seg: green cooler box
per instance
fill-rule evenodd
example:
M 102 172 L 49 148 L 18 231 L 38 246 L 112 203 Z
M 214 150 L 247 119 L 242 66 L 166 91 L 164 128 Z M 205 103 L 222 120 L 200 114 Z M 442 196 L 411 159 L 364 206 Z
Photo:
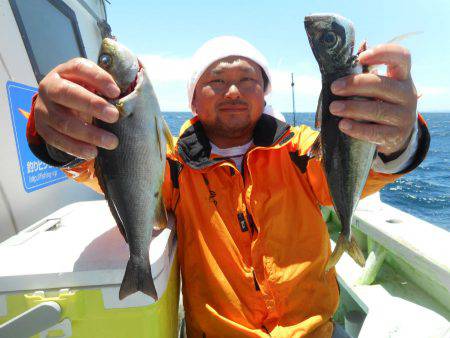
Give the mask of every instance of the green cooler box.
M 156 302 L 150 297 L 138 292 L 120 301 L 118 297 L 120 286 L 129 255 L 128 246 L 121 235 L 105 201 L 90 201 L 68 205 L 0 244 L 0 338 L 20 338 L 24 337 L 43 338 L 51 337 L 98 338 L 131 338 L 158 337 L 177 337 L 179 294 L 179 271 L 176 256 L 176 239 L 172 218 L 168 228 L 154 233 L 150 249 L 151 268 L 159 298 Z

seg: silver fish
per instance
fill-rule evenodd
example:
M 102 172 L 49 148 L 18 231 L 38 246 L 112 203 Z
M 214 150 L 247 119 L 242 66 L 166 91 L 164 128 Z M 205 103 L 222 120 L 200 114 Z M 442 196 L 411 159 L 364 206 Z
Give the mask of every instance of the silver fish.
M 309 42 L 320 69 L 322 77 L 322 90 L 319 100 L 316 116 L 316 128 L 320 128 L 321 132 L 311 152 L 320 155 L 331 197 L 342 227 L 336 246 L 326 267 L 326 272 L 335 265 L 345 250 L 359 265 L 364 266 L 365 262 L 364 256 L 353 237 L 351 231 L 352 218 L 368 176 L 376 150 L 375 144 L 350 137 L 339 130 L 338 125 L 341 118 L 331 114 L 329 108 L 330 103 L 335 100 L 344 100 L 349 98 L 334 95 L 331 91 L 331 83 L 339 78 L 352 74 L 367 72 L 366 68 L 362 68 L 353 52 L 355 35 L 353 25 L 350 21 L 343 17 L 335 14 L 316 14 L 306 16 L 304 22 Z M 365 49 L 365 43 L 359 51 L 360 52 Z
M 161 189 L 166 159 L 166 142 L 173 148 L 171 133 L 161 115 L 157 99 L 145 69 L 134 54 L 125 47 L 114 40 L 105 37 L 102 43 L 98 60 L 100 66 L 110 73 L 121 90 L 121 96 L 112 102 L 120 112 L 119 120 L 112 124 L 96 120 L 96 125 L 116 135 L 120 141 L 118 147 L 113 150 L 99 149 L 95 164 L 96 174 L 117 224 L 129 245 L 130 256 L 119 293 L 120 300 L 139 290 L 157 300 L 157 294 L 152 277 L 149 256 L 149 249 L 153 227 L 164 228 L 168 222 Z

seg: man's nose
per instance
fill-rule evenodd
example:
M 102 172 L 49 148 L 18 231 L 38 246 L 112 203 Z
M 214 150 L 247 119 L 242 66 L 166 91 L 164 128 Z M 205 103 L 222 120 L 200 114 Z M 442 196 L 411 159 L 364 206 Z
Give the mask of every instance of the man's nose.
M 228 88 L 225 94 L 225 97 L 231 99 L 235 99 L 240 98 L 240 93 L 238 88 L 235 84 L 231 84 Z

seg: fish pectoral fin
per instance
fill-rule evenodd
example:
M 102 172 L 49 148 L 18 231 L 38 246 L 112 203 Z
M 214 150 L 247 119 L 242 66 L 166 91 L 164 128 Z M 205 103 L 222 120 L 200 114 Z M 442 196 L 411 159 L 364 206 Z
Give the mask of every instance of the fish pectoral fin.
M 386 44 L 389 44 L 398 43 L 410 37 L 424 33 L 423 31 L 417 31 L 413 32 L 410 32 L 397 36 L 386 42 Z M 382 66 L 383 65 L 363 65 L 363 73 L 367 73 L 378 74 Z M 358 55 L 368 49 L 367 41 L 365 40 L 364 40 L 359 47 L 357 54 Z
M 124 225 L 116 206 L 114 202 L 109 195 L 107 187 L 104 181 L 103 175 L 99 164 L 97 158 L 94 163 L 95 174 L 97 178 L 100 187 L 104 194 L 108 204 L 111 213 L 114 219 L 115 220 L 120 232 L 124 238 L 127 243 L 128 243 L 128 241 Z
M 393 38 L 387 42 L 387 44 L 396 43 L 397 43 L 410 37 L 415 35 L 419 35 L 424 33 L 424 31 L 417 31 L 413 32 L 409 32 L 404 34 L 402 34 Z
M 164 118 L 161 117 L 162 123 L 163 133 L 170 150 L 172 153 L 174 150 L 174 144 L 173 137 L 167 124 Z
M 368 48 L 367 40 L 363 40 L 360 45 L 357 53 L 354 57 L 353 63 L 352 61 L 353 66 L 360 64 L 359 61 L 358 56 L 363 52 L 367 50 Z M 381 65 L 361 65 L 362 69 L 362 73 L 371 73 L 378 74 L 378 67 Z
M 366 39 L 362 41 L 358 48 L 357 55 L 358 55 L 364 51 L 367 50 L 367 41 Z
M 320 142 L 321 137 L 320 132 L 311 146 L 311 147 L 308 153 L 308 156 L 311 158 L 316 158 L 320 160 L 322 157 L 322 151 L 321 140 Z

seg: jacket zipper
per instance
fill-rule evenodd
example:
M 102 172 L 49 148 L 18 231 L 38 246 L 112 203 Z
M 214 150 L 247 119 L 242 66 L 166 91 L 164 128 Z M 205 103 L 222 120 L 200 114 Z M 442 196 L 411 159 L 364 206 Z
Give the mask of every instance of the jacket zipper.
M 245 210 L 248 222 L 250 226 L 251 232 L 251 237 L 253 238 L 254 233 L 258 232 L 256 227 L 252 216 L 247 207 L 247 205 L 245 201 L 245 196 L 244 199 Z M 260 292 L 260 287 L 258 281 L 257 281 L 255 272 L 253 266 L 251 266 L 251 270 L 253 278 L 255 290 Z M 243 158 L 242 165 L 242 177 L 244 189 L 245 189 L 245 165 L 247 157 L 247 153 Z M 245 223 L 245 219 L 244 217 L 244 221 Z M 242 230 L 242 226 L 241 224 L 241 228 Z
M 251 233 L 252 237 L 255 232 L 257 233 L 258 231 L 255 224 L 252 216 L 247 207 L 247 205 L 244 201 L 246 214 L 247 215 L 247 219 L 249 223 L 251 229 Z M 242 173 L 243 185 L 245 189 L 245 165 L 247 158 L 248 153 L 244 155 L 242 162 Z

